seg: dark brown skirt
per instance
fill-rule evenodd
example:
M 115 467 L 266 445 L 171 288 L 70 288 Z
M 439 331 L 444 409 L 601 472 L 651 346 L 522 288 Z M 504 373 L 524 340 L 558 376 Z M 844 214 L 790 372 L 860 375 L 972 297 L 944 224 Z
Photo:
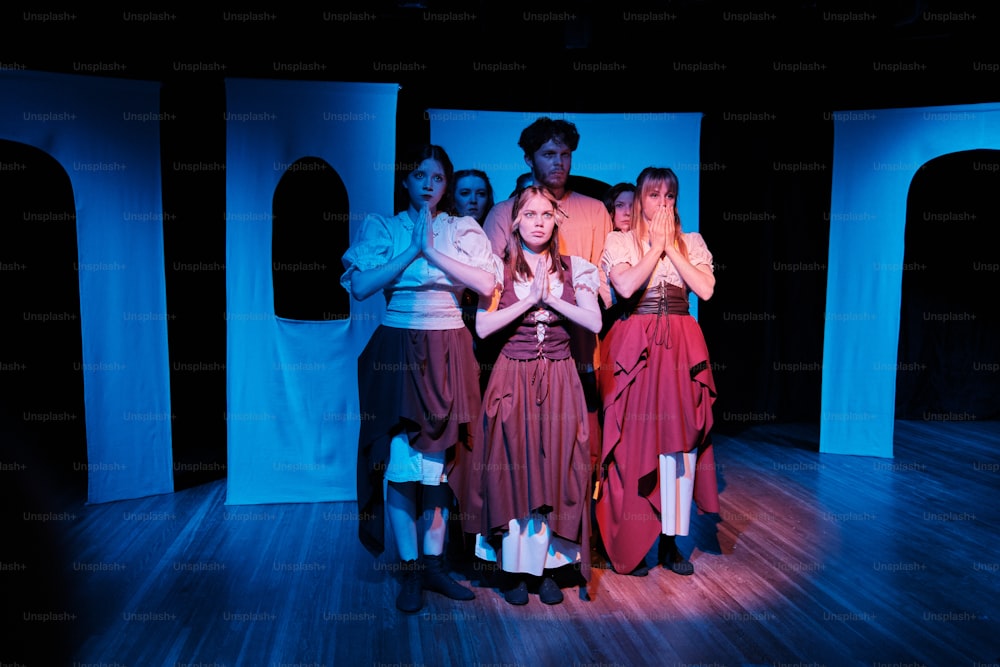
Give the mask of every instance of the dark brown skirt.
M 588 435 L 587 407 L 576 365 L 572 359 L 516 361 L 501 354 L 492 372 L 483 400 L 482 436 L 477 438 L 478 449 L 461 450 L 452 485 L 458 495 L 463 528 L 468 532 L 497 538 L 506 531 L 511 520 L 525 517 L 534 511 L 546 514 L 550 529 L 562 538 L 582 544 L 585 561 L 581 571 L 585 577 L 589 577 L 590 489 L 592 474 Z
M 415 330 L 379 326 L 358 359 L 359 408 L 363 417 L 360 427 L 357 472 L 358 503 L 360 520 L 359 537 L 368 550 L 377 556 L 384 548 L 384 500 L 382 490 L 383 477 L 389 458 L 389 443 L 394 436 L 404 432 L 410 434 L 410 445 L 421 452 L 442 452 L 471 437 L 470 423 L 480 414 L 479 372 L 469 331 L 465 328 L 446 330 Z

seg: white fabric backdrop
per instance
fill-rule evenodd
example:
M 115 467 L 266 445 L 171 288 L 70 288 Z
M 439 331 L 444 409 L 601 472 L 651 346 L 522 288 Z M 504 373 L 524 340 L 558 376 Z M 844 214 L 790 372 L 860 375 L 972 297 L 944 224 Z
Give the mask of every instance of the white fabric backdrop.
M 1000 148 L 1000 104 L 958 106 L 835 112 L 833 179 L 830 213 L 830 242 L 823 367 L 820 452 L 891 457 L 895 407 L 895 387 L 900 315 L 907 193 L 916 171 L 930 160 L 949 153 L 968 150 Z
M 159 140 L 160 87 L 158 83 L 12 70 L 0 71 L 0 138 L 31 145 L 51 155 L 67 171 L 75 199 L 82 344 L 82 364 L 87 445 L 88 502 L 97 503 L 173 492 L 168 349 Z
M 360 418 L 357 391 L 357 357 L 380 320 L 385 304 L 377 295 L 363 302 L 352 301 L 350 319 L 323 321 L 296 321 L 277 318 L 274 313 L 271 251 L 273 194 L 285 169 L 274 168 L 309 156 L 323 159 L 336 170 L 348 191 L 352 239 L 367 213 L 392 214 L 397 84 L 361 84 L 234 79 L 226 81 L 227 113 L 227 395 L 228 473 L 227 504 L 242 504 L 354 500 L 356 496 L 356 456 Z

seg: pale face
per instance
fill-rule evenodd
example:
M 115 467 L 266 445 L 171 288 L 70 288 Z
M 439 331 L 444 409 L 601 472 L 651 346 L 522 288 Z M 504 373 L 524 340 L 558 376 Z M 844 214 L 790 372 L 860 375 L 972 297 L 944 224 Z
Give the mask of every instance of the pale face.
M 438 204 L 446 191 L 446 177 L 444 167 L 437 161 L 428 157 L 416 169 L 406 176 L 402 184 L 408 194 L 411 208 L 419 211 L 425 203 L 432 214 L 436 213 Z
M 519 226 L 520 234 L 526 247 L 533 252 L 538 253 L 545 250 L 555 230 L 556 214 L 551 202 L 544 197 L 533 194 L 520 210 L 517 222 Z
M 641 204 L 642 214 L 647 221 L 652 220 L 657 210 L 661 207 L 675 208 L 676 202 L 676 192 L 671 184 L 665 182 L 656 184 L 651 187 L 647 188 L 642 196 Z
M 532 170 L 535 183 L 543 186 L 555 193 L 560 192 L 565 189 L 572 163 L 572 151 L 565 144 L 550 140 L 540 147 L 527 161 Z
M 456 211 L 459 216 L 471 216 L 481 223 L 485 215 L 485 208 L 488 197 L 487 185 L 482 178 L 472 175 L 463 177 L 457 181 L 454 195 Z
M 624 191 L 617 196 L 614 202 L 614 210 L 613 225 L 615 229 L 626 232 L 630 230 L 631 226 L 631 221 L 632 209 L 634 198 L 634 193 L 629 191 Z

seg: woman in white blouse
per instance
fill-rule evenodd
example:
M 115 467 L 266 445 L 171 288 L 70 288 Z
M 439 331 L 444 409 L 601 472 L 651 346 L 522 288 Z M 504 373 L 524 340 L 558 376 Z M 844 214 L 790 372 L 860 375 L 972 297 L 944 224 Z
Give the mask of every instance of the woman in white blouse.
M 617 299 L 625 303 L 625 313 L 611 325 L 602 345 L 601 389 L 604 412 L 604 428 L 596 515 L 602 543 L 616 572 L 641 576 L 648 573 L 644 558 L 659 536 L 658 563 L 680 575 L 693 574 L 693 565 L 676 549 L 675 536 L 688 534 L 692 498 L 702 512 L 718 512 L 717 487 L 710 436 L 716 392 L 706 344 L 698 322 L 687 312 L 690 292 L 707 301 L 716 287 L 711 255 L 700 233 L 683 232 L 676 207 L 679 180 L 669 168 L 647 167 L 637 179 L 630 231 L 612 231 L 607 238 L 601 263 Z
M 394 217 L 368 215 L 358 236 L 344 256 L 345 271 L 341 283 L 360 301 L 382 291 L 386 300 L 385 316 L 358 360 L 360 413 L 366 416 L 360 427 L 358 465 L 359 538 L 374 556 L 384 551 L 383 508 L 388 517 L 400 558 L 398 568 L 402 585 L 396 603 L 400 610 L 411 613 L 423 608 L 423 590 L 431 590 L 462 601 L 475 598 L 473 592 L 449 578 L 443 556 L 451 492 L 447 480 L 455 445 L 466 438 L 481 406 L 477 367 L 470 334 L 461 317 L 460 298 L 467 287 L 489 296 L 495 288 L 494 259 L 489 241 L 474 218 L 447 215 L 448 203 L 442 201 L 454 169 L 446 153 L 439 146 L 423 145 L 397 163 L 397 192 L 406 204 Z M 382 497 L 383 479 L 387 481 L 386 499 Z

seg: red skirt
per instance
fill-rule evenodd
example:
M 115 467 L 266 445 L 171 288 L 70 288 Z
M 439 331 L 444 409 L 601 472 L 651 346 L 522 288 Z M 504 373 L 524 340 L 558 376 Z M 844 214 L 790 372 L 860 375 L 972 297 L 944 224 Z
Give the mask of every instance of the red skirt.
M 600 491 L 595 508 L 603 542 L 616 571 L 629 572 L 639 564 L 658 537 L 661 528 L 658 469 L 658 457 L 662 454 L 698 451 L 694 496 L 699 512 L 718 512 L 718 491 L 710 435 L 716 391 L 707 349 L 698 321 L 689 315 L 645 315 L 633 315 L 614 324 L 603 342 L 599 385 L 604 409 Z
M 389 458 L 389 444 L 393 436 L 404 432 L 410 434 L 410 446 L 423 452 L 441 452 L 469 439 L 475 431 L 469 426 L 480 414 L 479 372 L 469 331 L 465 328 L 446 330 L 416 330 L 379 326 L 358 359 L 359 406 L 361 415 L 357 469 L 358 504 L 360 521 L 359 536 L 363 544 L 376 556 L 384 550 L 384 500 L 382 492 L 383 477 Z

